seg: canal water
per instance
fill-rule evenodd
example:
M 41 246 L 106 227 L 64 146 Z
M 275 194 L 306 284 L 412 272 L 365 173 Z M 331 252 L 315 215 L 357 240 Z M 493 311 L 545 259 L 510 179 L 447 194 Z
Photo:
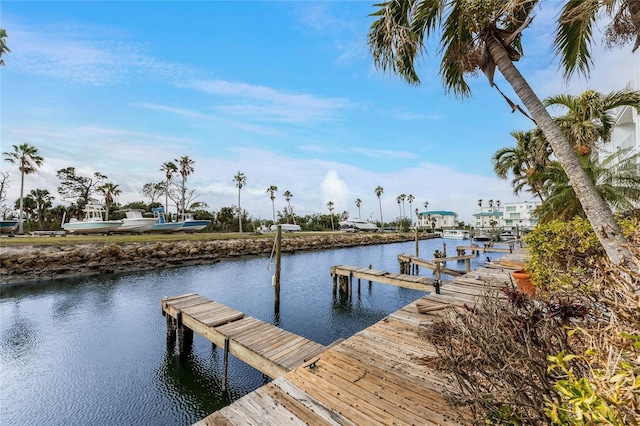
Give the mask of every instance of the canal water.
M 229 391 L 224 395 L 221 390 L 223 352 L 198 335 L 194 336 L 193 352 L 181 360 L 176 349 L 166 347 L 165 318 L 161 314 L 160 298 L 193 292 L 327 346 L 339 338 L 347 338 L 422 296 L 423 292 L 363 281 L 359 292 L 355 283 L 353 297 L 349 299 L 333 296 L 330 266 L 342 264 L 366 267 L 394 272 L 398 271 L 397 254 L 415 252 L 415 242 L 402 243 L 288 254 L 282 257 L 280 312 L 274 312 L 272 278 L 274 267 L 266 257 L 241 259 L 190 267 L 54 281 L 5 289 L 0 294 L 0 424 L 5 425 L 189 425 L 268 382 L 267 377 L 233 357 L 229 357 Z M 421 257 L 431 258 L 435 250 L 442 251 L 443 239 L 420 241 Z M 472 261 L 472 267 L 481 266 L 488 257 L 485 253 Z M 459 241 L 445 240 L 452 256 Z M 464 269 L 464 262 L 448 262 L 447 267 Z M 432 271 L 421 269 L 421 275 L 432 277 Z M 490 259 L 497 259 L 501 254 L 490 253 Z

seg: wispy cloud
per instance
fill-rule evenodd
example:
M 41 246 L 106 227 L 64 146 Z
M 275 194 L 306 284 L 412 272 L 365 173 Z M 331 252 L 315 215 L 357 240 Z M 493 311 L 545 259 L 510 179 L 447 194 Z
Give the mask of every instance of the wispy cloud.
M 297 147 L 297 149 L 305 151 L 326 154 L 357 155 L 370 158 L 392 160 L 402 160 L 415 159 L 417 158 L 416 154 L 407 151 L 397 150 L 384 150 L 368 148 L 352 147 L 334 147 L 314 145 L 302 145 Z

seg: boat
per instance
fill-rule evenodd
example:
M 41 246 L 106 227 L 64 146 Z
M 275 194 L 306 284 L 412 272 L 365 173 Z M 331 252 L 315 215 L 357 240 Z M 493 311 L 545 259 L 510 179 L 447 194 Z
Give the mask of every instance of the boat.
M 281 231 L 288 232 L 294 232 L 301 231 L 301 227 L 296 224 L 275 224 L 270 227 L 271 231 L 277 231 L 277 227 L 278 225 L 281 227 Z
M 158 207 L 156 208 L 152 208 L 152 212 L 156 221 L 153 225 L 147 232 L 153 232 L 168 233 L 180 231 L 183 226 L 185 222 L 166 222 L 165 218 L 164 207 Z
M 71 218 L 68 222 L 63 224 L 62 228 L 66 231 L 73 233 L 85 234 L 94 233 L 108 233 L 113 232 L 123 224 L 123 220 L 104 220 L 103 216 L 105 212 L 104 207 L 97 205 L 87 204 L 84 209 L 85 214 L 83 219 L 79 220 L 75 218 Z
M 157 221 L 157 218 L 153 217 L 143 217 L 142 210 L 132 209 L 125 210 L 126 218 L 122 219 L 123 223 L 115 232 L 120 233 L 142 233 L 150 230 Z
M 189 232 L 193 232 L 201 230 L 207 227 L 211 222 L 211 220 L 195 220 L 192 213 L 185 213 L 184 218 L 184 222 L 183 226 L 179 231 Z
M 0 233 L 3 234 L 12 234 L 13 232 L 17 227 L 20 221 L 16 220 L 1 220 L 0 223 Z
M 374 231 L 378 231 L 378 226 L 374 223 L 372 223 L 365 219 L 360 218 L 356 218 L 339 222 L 340 230 L 350 232 L 356 232 L 361 231 L 365 232 Z
M 500 241 L 514 241 L 516 238 L 512 231 L 503 231 L 500 235 Z
M 446 229 L 442 231 L 442 238 L 449 239 L 463 240 L 468 239 L 470 234 L 468 230 L 462 229 Z
M 478 230 L 473 237 L 473 240 L 476 241 L 482 242 L 491 241 L 492 239 L 491 235 L 485 231 L 483 230 Z

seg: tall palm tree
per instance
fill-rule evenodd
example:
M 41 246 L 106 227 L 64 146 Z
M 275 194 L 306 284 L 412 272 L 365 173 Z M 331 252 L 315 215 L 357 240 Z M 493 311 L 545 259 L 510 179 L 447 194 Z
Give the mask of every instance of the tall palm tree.
M 384 191 L 383 187 L 379 186 L 377 186 L 374 190 L 375 193 L 378 198 L 379 202 L 380 217 L 381 229 L 385 230 L 384 229 L 384 225 L 382 212 L 381 199 L 381 195 L 382 195 Z
M 399 196 L 397 196 L 396 199 L 399 209 L 399 219 L 398 228 L 400 228 L 402 223 L 403 218 L 402 217 L 402 209 L 401 204 L 403 201 L 403 196 L 401 195 Z
M 490 210 L 488 211 L 493 212 L 494 203 L 493 199 L 490 199 L 488 202 L 488 206 Z
M 273 224 L 274 223 L 275 224 L 276 223 L 275 218 L 275 194 L 278 190 L 278 187 L 274 185 L 270 185 L 267 189 L 266 192 L 270 194 L 270 198 L 272 202 Z
M 491 86 L 495 86 L 493 78 L 496 67 L 511 86 L 547 139 L 555 155 L 567 174 L 598 238 L 613 264 L 627 263 L 636 271 L 627 241 L 614 219 L 611 209 L 598 192 L 582 167 L 577 154 L 543 104 L 513 63 L 522 56 L 521 32 L 531 23 L 533 11 L 539 0 L 526 0 L 499 2 L 460 1 L 456 0 L 408 0 L 402 1 L 390 0 L 375 6 L 379 9 L 373 14 L 376 18 L 369 31 L 368 39 L 376 66 L 397 73 L 410 84 L 420 84 L 416 66 L 418 57 L 429 54 L 424 40 L 439 33 L 442 56 L 440 72 L 446 90 L 461 98 L 470 97 L 471 90 L 465 79 L 465 75 L 475 75 L 479 69 L 485 73 Z M 594 25 L 599 11 L 607 2 L 587 2 L 571 1 L 566 3 L 560 17 L 555 42 L 556 52 L 560 57 L 567 79 L 576 71 L 588 74 L 590 62 L 589 52 L 591 37 L 590 25 Z M 582 3 L 591 3 L 594 13 L 584 15 L 581 22 L 574 15 Z M 620 2 L 620 8 L 631 8 L 630 2 Z M 523 110 L 509 100 L 513 110 Z
M 5 29 L 4 28 L 0 28 L 0 66 L 4 66 L 4 61 L 1 57 L 6 53 L 10 52 L 10 50 L 7 45 L 5 41 L 6 36 L 7 38 L 7 33 Z
M 21 144 L 20 146 L 12 145 L 14 150 L 13 152 L 4 152 L 5 160 L 6 161 L 12 164 L 17 164 L 21 175 L 20 204 L 19 211 L 20 219 L 18 233 L 23 235 L 24 231 L 23 224 L 24 200 L 24 179 L 25 175 L 31 174 L 35 173 L 42 164 L 44 160 L 39 154 L 37 148 L 34 147 L 28 144 Z
M 425 211 L 429 210 L 428 209 L 429 202 L 427 201 L 425 201 L 423 205 L 424 205 Z
M 587 173 L 593 181 L 601 196 L 617 211 L 623 211 L 638 208 L 640 200 L 640 170 L 637 166 L 640 153 L 630 154 L 630 149 L 616 151 L 600 162 L 594 161 L 585 156 L 581 160 Z M 535 210 L 541 224 L 554 219 L 569 220 L 576 216 L 586 217 L 585 213 L 566 174 L 557 161 L 553 161 L 549 164 L 544 173 L 545 183 L 549 188 L 549 197 Z
M 242 187 L 246 184 L 246 177 L 243 172 L 238 171 L 238 173 L 234 176 L 233 181 L 235 182 L 238 189 L 238 217 L 239 229 L 239 233 L 242 233 L 242 213 L 240 201 L 241 191 Z
M 175 163 L 170 161 L 162 164 L 160 170 L 161 171 L 165 172 L 166 184 L 164 189 L 165 191 L 165 214 L 168 214 L 168 201 L 170 188 L 170 184 L 174 174 L 178 172 L 178 169 Z
M 327 204 L 327 206 L 330 212 L 331 220 L 331 226 L 333 232 L 334 230 L 334 222 L 333 217 L 334 203 L 331 201 L 330 200 Z
M 552 151 L 542 133 L 537 128 L 527 131 L 514 131 L 510 133 L 516 140 L 516 146 L 503 148 L 494 153 L 492 160 L 494 171 L 499 178 L 506 179 L 510 173 L 514 176 L 511 182 L 514 189 L 514 194 L 519 194 L 528 185 L 529 191 L 535 195 L 543 201 L 545 197 L 541 187 L 536 179 L 536 175 L 541 173 L 549 162 Z
M 604 95 L 593 90 L 588 90 L 577 96 L 565 94 L 550 97 L 544 100 L 545 106 L 563 106 L 566 110 L 565 114 L 555 119 L 568 140 L 573 143 L 574 147 L 580 155 L 589 155 L 596 146 L 596 142 L 600 140 L 604 143 L 609 142 L 614 124 L 615 117 L 610 112 L 621 106 L 630 106 L 640 112 L 640 92 L 631 90 L 621 90 Z
M 194 173 L 194 167 L 195 161 L 191 159 L 187 156 L 184 156 L 179 159 L 174 160 L 177 164 L 178 170 L 181 178 L 179 186 L 180 198 L 178 204 L 179 204 L 178 211 L 178 216 L 184 221 L 187 204 L 187 181 L 189 176 Z
M 357 207 L 359 212 L 359 216 L 357 217 L 361 218 L 361 209 L 362 200 L 359 198 L 357 198 L 355 202 L 355 203 Z
M 105 220 L 109 220 L 109 213 L 110 209 L 114 202 L 116 197 L 122 193 L 118 185 L 111 182 L 107 182 L 99 186 L 97 189 L 104 196 L 105 208 Z
M 415 199 L 415 197 L 411 194 L 410 193 L 407 197 L 407 201 L 408 201 L 410 207 L 411 219 L 411 223 L 413 223 L 413 219 L 412 204 Z
M 402 204 L 402 210 L 401 214 L 403 222 L 406 217 L 405 208 L 405 202 L 407 195 L 405 194 L 401 194 L 400 197 Z
M 287 200 L 288 207 L 291 217 L 292 221 L 294 225 L 296 224 L 295 215 L 294 215 L 290 201 L 290 200 L 293 196 L 293 194 L 288 190 L 283 194 L 285 197 L 286 202 Z

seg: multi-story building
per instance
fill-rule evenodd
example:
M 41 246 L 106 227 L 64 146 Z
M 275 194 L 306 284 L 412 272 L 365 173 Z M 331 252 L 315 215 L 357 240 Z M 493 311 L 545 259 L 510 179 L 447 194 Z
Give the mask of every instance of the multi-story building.
M 434 229 L 455 228 L 459 226 L 458 216 L 455 212 L 447 211 L 427 211 L 418 213 L 418 220 L 417 224 L 418 228 Z
M 485 208 L 481 207 L 481 211 L 473 215 L 474 217 L 474 227 L 477 229 L 490 229 L 494 228 L 515 229 L 530 229 L 534 227 L 537 222 L 534 212 L 535 208 L 539 206 L 540 202 L 531 202 L 525 201 L 523 202 L 510 202 L 504 203 L 498 206 L 493 206 Z

